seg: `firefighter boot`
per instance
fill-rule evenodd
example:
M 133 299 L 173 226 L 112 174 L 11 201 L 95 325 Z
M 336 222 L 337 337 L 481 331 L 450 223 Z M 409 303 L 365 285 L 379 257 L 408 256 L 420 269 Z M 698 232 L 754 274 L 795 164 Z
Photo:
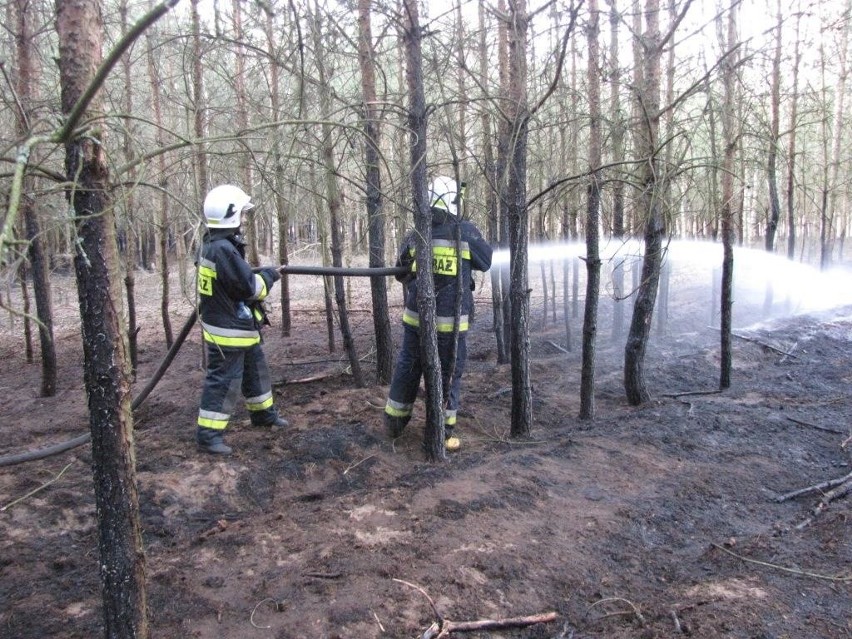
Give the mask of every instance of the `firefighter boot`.
M 199 449 L 207 453 L 223 455 L 228 455 L 232 453 L 232 448 L 224 444 L 222 431 L 203 427 L 198 427 L 196 433 L 196 439 Z
M 254 422 L 255 417 L 253 417 L 252 422 L 254 426 L 264 429 L 267 429 L 272 432 L 287 428 L 289 425 L 288 421 L 280 416 L 277 411 L 273 409 L 273 417 L 272 421 L 262 423 Z
M 455 452 L 459 450 L 461 444 L 460 439 L 455 433 L 454 435 L 453 429 L 445 429 L 445 447 L 446 451 L 451 452 Z
M 385 426 L 388 437 L 395 439 L 401 436 L 402 433 L 410 418 L 408 417 L 399 417 L 390 415 L 386 413 L 384 415 Z

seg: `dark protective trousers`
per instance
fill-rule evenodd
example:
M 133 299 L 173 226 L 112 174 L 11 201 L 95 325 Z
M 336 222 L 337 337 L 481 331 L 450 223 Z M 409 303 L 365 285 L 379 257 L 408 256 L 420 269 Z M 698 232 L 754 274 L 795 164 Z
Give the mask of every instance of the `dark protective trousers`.
M 405 424 L 410 418 L 422 375 L 422 364 L 420 354 L 419 332 L 414 328 L 405 324 L 402 343 L 397 359 L 385 412 Z M 455 365 L 450 360 L 453 338 L 453 334 L 439 332 L 437 336 L 438 348 L 441 365 L 445 407 L 445 429 L 449 435 L 457 421 L 462 378 L 467 358 L 466 341 L 466 332 L 459 332 Z
M 207 342 L 207 372 L 201 398 L 198 422 L 198 427 L 224 430 L 233 414 L 240 391 L 245 398 L 252 425 L 263 426 L 272 424 L 277 419 L 277 411 L 273 405 L 273 400 L 269 369 L 261 343 L 247 348 L 229 348 Z

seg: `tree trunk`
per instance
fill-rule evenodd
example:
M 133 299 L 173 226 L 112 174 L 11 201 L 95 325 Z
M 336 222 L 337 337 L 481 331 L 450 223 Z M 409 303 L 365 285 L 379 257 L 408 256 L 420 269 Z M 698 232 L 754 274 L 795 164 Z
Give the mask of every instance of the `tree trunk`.
M 202 52 L 199 9 L 200 0 L 190 0 L 191 12 L 193 58 L 192 69 L 192 102 L 194 133 L 196 139 L 200 140 L 204 138 L 206 127 L 206 101 L 204 95 L 204 87 L 202 65 Z M 194 159 L 197 194 L 196 200 L 203 200 L 209 189 L 209 183 L 207 161 L 207 155 L 202 144 L 194 145 Z M 250 188 L 247 184 L 245 188 Z
M 249 123 L 246 91 L 245 50 L 243 42 L 242 10 L 243 0 L 232 0 L 232 13 L 234 32 L 234 45 L 235 67 L 234 72 L 235 112 L 235 122 L 237 131 L 247 131 Z M 259 265 L 259 248 L 261 221 L 256 212 L 243 217 L 244 236 L 247 243 L 246 250 L 248 262 L 253 265 Z M 253 176 L 251 160 L 253 154 L 249 152 L 239 154 L 240 178 L 244 189 L 250 193 L 253 188 Z
M 482 109 L 482 117 L 483 159 L 486 182 L 485 201 L 487 225 L 486 230 L 488 242 L 493 246 L 500 246 L 499 204 L 498 199 L 500 177 L 495 162 L 492 140 L 492 126 L 491 113 L 486 109 Z M 498 365 L 508 363 L 508 358 L 504 327 L 502 302 L 503 298 L 501 276 L 502 266 L 490 268 L 490 274 L 492 305 L 492 319 L 495 336 Z M 484 0 L 478 0 L 480 73 L 483 78 L 488 76 L 489 57 L 486 36 L 486 12 Z
M 370 10 L 371 0 L 358 0 L 359 24 L 359 56 L 363 97 L 363 123 L 365 136 L 364 147 L 366 175 L 366 204 L 369 227 L 369 265 L 373 267 L 385 267 L 385 243 L 386 222 L 381 189 L 381 176 L 379 163 L 380 131 L 376 96 L 375 75 L 375 54 L 373 46 Z M 371 278 L 371 294 L 376 352 L 377 381 L 381 384 L 389 384 L 393 367 L 393 351 L 391 327 L 388 310 L 387 285 L 386 278 Z
M 135 273 L 137 266 L 136 262 L 138 255 L 132 238 L 135 234 L 135 196 L 134 189 L 129 189 L 125 197 L 124 231 L 127 245 L 132 248 L 124 252 L 124 284 L 127 303 L 128 325 L 128 344 L 132 378 L 135 379 L 138 362 L 138 350 L 137 343 L 138 333 L 135 291 Z M 123 56 L 122 61 L 125 88 L 124 99 L 124 111 L 126 115 L 123 124 L 123 141 L 124 159 L 131 167 L 127 176 L 129 183 L 135 183 L 137 171 L 134 165 L 133 132 L 133 121 L 129 116 L 134 112 L 133 108 L 132 73 L 130 56 Z M 123 0 L 120 9 L 123 36 L 128 32 L 128 2 Z
M 851 27 L 847 19 L 842 28 L 838 65 L 838 76 L 834 92 L 834 105 L 832 141 L 829 177 L 827 187 L 829 191 L 822 222 L 821 237 L 821 256 L 820 260 L 821 268 L 826 269 L 831 263 L 831 257 L 836 231 L 836 219 L 839 214 L 839 202 L 843 188 L 840 179 L 840 166 L 843 159 L 843 153 L 842 149 L 845 111 L 845 90 L 848 72 L 847 59 L 849 35 Z M 845 7 L 844 15 L 848 16 L 852 10 L 852 0 L 847 0 Z
M 732 323 L 734 258 L 733 254 L 734 236 L 734 214 L 732 209 L 734 196 L 733 179 L 735 168 L 737 138 L 734 128 L 734 109 L 738 99 L 736 92 L 736 54 L 732 53 L 724 60 L 722 70 L 725 93 L 722 111 L 722 124 L 725 153 L 721 180 L 722 184 L 722 229 L 723 253 L 720 320 L 721 324 L 720 361 L 720 388 L 725 389 L 731 386 L 732 356 Z M 727 30 L 727 42 L 722 44 L 722 51 L 732 51 L 737 44 L 736 13 L 739 0 L 730 0 Z
M 527 47 L 528 19 L 525 0 L 519 0 L 511 4 L 508 16 L 509 64 L 509 116 L 512 144 L 510 148 L 506 197 L 509 226 L 511 325 L 510 345 L 512 390 L 511 437 L 525 437 L 530 435 L 532 419 L 532 401 L 529 359 L 529 297 L 530 293 L 528 271 L 528 212 L 526 206 L 527 146 L 529 113 L 527 99 Z
M 781 212 L 778 190 L 777 177 L 777 163 L 778 149 L 780 142 L 780 94 L 781 72 L 782 32 L 782 18 L 781 1 L 777 0 L 777 15 L 775 49 L 773 62 L 770 105 L 770 120 L 769 147 L 767 157 L 767 171 L 769 195 L 769 214 L 765 236 L 765 250 L 772 253 L 775 248 L 775 239 Z
M 789 137 L 787 159 L 786 203 L 787 207 L 787 256 L 790 261 L 795 260 L 796 227 L 795 204 L 795 186 L 796 148 L 798 121 L 798 96 L 799 74 L 801 59 L 801 44 L 800 37 L 801 11 L 797 11 L 796 16 L 795 39 L 792 75 L 792 91 L 789 116 Z
M 288 203 L 285 197 L 286 181 L 283 147 L 284 141 L 281 127 L 277 127 L 272 133 L 272 160 L 274 168 L 275 200 L 275 218 L 277 222 L 278 246 L 278 264 L 289 265 L 289 255 L 288 244 L 289 226 Z M 270 62 L 270 103 L 273 121 L 279 121 L 282 113 L 280 91 L 280 67 L 275 46 L 277 40 L 274 22 L 274 14 L 271 7 L 264 3 L 260 5 L 266 14 L 265 31 L 267 42 L 267 52 Z M 290 302 L 289 274 L 284 273 L 279 284 L 279 293 L 281 304 L 281 336 L 289 336 L 292 324 Z
M 174 341 L 170 315 L 170 287 L 169 278 L 170 272 L 168 254 L 169 220 L 170 199 L 168 191 L 167 166 L 165 153 L 160 153 L 157 158 L 159 173 L 158 184 L 160 188 L 159 199 L 159 204 L 156 208 L 156 213 L 158 245 L 158 262 L 161 286 L 160 312 L 166 346 L 170 348 Z M 162 113 L 162 103 L 159 76 L 156 68 L 155 47 L 151 33 L 146 36 L 149 83 L 151 87 L 151 100 L 154 116 L 154 120 L 157 126 L 157 143 L 160 148 L 166 147 L 165 128 Z
M 313 26 L 316 59 L 319 75 L 319 88 L 320 110 L 323 116 L 322 133 L 322 154 L 324 170 L 326 196 L 328 205 L 332 263 L 333 267 L 343 267 L 342 254 L 343 240 L 341 236 L 341 222 L 340 217 L 342 205 L 340 190 L 336 175 L 335 154 L 331 123 L 331 88 L 328 83 L 333 72 L 326 68 L 327 58 L 322 40 L 321 25 L 319 21 L 320 9 L 317 3 L 315 7 L 315 18 Z M 334 292 L 342 341 L 348 356 L 354 382 L 359 387 L 365 386 L 364 380 L 349 321 L 343 275 L 333 275 Z
M 417 262 L 417 302 L 419 317 L 419 334 L 423 374 L 426 391 L 426 425 L 424 439 L 427 457 L 433 462 L 445 459 L 442 375 L 437 343 L 436 313 L 432 261 L 432 215 L 427 196 L 427 169 L 426 165 L 427 149 L 427 114 L 422 71 L 422 29 L 419 23 L 418 0 L 403 0 L 406 74 L 409 101 L 408 119 L 411 177 L 416 235 L 415 258 Z
M 612 146 L 612 163 L 624 162 L 624 140 L 625 128 L 620 99 L 621 83 L 621 71 L 619 65 L 619 26 L 622 19 L 617 7 L 617 0 L 610 0 L 610 12 L 609 16 L 610 28 L 609 68 L 610 76 L 610 111 Z M 624 283 L 624 260 L 615 260 L 612 270 L 613 294 L 613 311 L 612 338 L 614 342 L 622 338 L 624 331 L 625 290 Z M 612 230 L 613 238 L 619 243 L 625 236 L 624 216 L 624 180 L 616 178 L 612 186 L 613 225 Z
M 103 142 L 94 128 L 81 134 L 70 133 L 65 142 L 65 170 L 70 185 L 67 194 L 74 211 L 78 242 L 74 261 L 80 307 L 84 353 L 83 371 L 89 406 L 95 498 L 98 525 L 105 637 L 145 639 L 149 634 L 146 605 L 145 564 L 138 510 L 127 346 L 121 328 L 121 296 L 116 283 L 120 269 L 113 208 L 109 199 L 108 170 Z M 101 59 L 103 25 L 97 0 L 56 0 L 62 111 L 67 115 L 87 90 Z M 82 115 L 82 122 L 97 121 L 101 106 L 94 97 Z
M 34 354 L 32 334 L 31 304 L 29 292 L 28 279 L 28 270 L 26 261 L 21 260 L 18 264 L 17 275 L 20 285 L 22 302 L 24 333 L 24 343 L 25 361 L 30 365 L 34 360 Z
M 587 279 L 583 332 L 580 400 L 580 420 L 590 420 L 595 417 L 595 403 L 594 394 L 596 339 L 601 263 L 599 251 L 599 221 L 601 196 L 600 189 L 602 150 L 601 131 L 599 49 L 598 41 L 600 16 L 597 0 L 589 0 L 588 4 L 590 16 L 587 28 L 587 38 L 589 55 L 588 64 L 589 144 L 589 166 L 590 178 L 588 186 L 586 226 L 586 256 Z
M 657 157 L 659 131 L 661 38 L 659 28 L 659 0 L 646 0 L 645 9 L 646 30 L 641 37 L 642 43 L 642 83 L 638 89 L 638 101 L 637 110 L 644 115 L 637 136 L 637 149 L 642 157 L 641 188 L 638 206 L 645 218 L 644 235 L 644 253 L 641 276 L 625 349 L 624 383 L 628 402 L 632 405 L 639 405 L 649 399 L 644 370 L 645 355 L 657 293 L 663 253 L 663 239 L 666 233 L 665 216 L 661 196 L 665 189 L 660 179 L 661 167 Z
M 39 215 L 33 196 L 34 189 L 30 178 L 25 177 L 21 203 L 21 213 L 25 227 L 36 308 L 36 315 L 39 321 L 39 337 L 41 356 L 41 396 L 50 397 L 55 396 L 57 383 L 57 365 L 53 331 L 53 315 L 51 289 L 48 271 L 48 263 Z M 32 21 L 34 17 L 32 4 L 27 0 L 15 0 L 13 7 L 17 32 L 16 44 L 17 68 L 14 82 L 21 111 L 16 114 L 16 131 L 22 139 L 30 134 L 29 118 L 35 96 L 35 61 L 33 57 L 33 36 Z
M 496 171 L 498 179 L 497 185 L 499 196 L 499 247 L 505 251 L 510 251 L 509 208 L 507 186 L 511 150 L 510 145 L 511 132 L 510 122 L 503 116 L 498 122 L 497 141 L 497 158 Z M 502 295 L 501 306 L 503 314 L 503 325 L 504 337 L 507 347 L 507 363 L 511 363 L 511 334 L 513 329 L 511 306 L 511 278 L 510 265 L 501 264 L 499 271 L 501 280 L 500 290 Z M 501 19 L 498 24 L 498 66 L 500 81 L 500 95 L 508 101 L 511 90 L 509 86 L 510 80 L 508 45 L 508 26 L 505 20 Z M 503 16 L 506 12 L 506 0 L 498 0 L 498 13 Z

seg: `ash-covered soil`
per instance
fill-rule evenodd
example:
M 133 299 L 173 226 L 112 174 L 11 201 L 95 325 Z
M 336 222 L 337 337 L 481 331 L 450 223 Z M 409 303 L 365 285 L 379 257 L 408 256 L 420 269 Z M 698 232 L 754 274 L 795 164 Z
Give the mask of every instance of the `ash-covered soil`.
M 387 388 L 376 384 L 372 372 L 372 324 L 365 285 L 353 286 L 353 324 L 370 385 L 355 389 L 339 338 L 335 352 L 329 354 L 322 302 L 296 288 L 292 337 L 281 337 L 275 325 L 265 333 L 277 404 L 291 424 L 287 431 L 271 433 L 252 428 L 241 411 L 225 437 L 236 453 L 224 459 L 197 453 L 192 435 L 202 381 L 199 334 L 194 331 L 169 371 L 135 416 L 138 487 L 146 556 L 152 637 L 246 638 L 415 638 L 441 617 L 457 622 L 556 613 L 556 620 L 524 628 L 452 634 L 474 638 L 842 638 L 851 637 L 852 497 L 841 498 L 814 515 L 820 492 L 778 503 L 779 494 L 850 474 L 852 313 L 789 318 L 736 333 L 732 388 L 718 394 L 719 333 L 710 326 L 709 296 L 671 295 L 667 323 L 655 329 L 645 365 L 654 400 L 638 408 L 627 405 L 622 386 L 622 342 L 611 340 L 611 302 L 604 300 L 599 328 L 595 420 L 579 422 L 581 308 L 570 320 L 574 349 L 569 353 L 561 306 L 544 324 L 540 299 L 533 298 L 531 339 L 534 424 L 531 440 L 510 439 L 511 387 L 509 367 L 496 364 L 487 285 L 479 294 L 478 319 L 472 335 L 459 424 L 464 447 L 442 464 L 428 463 L 421 452 L 423 404 L 405 434 L 394 443 L 382 431 L 382 410 Z M 102 637 L 96 527 L 89 449 L 84 446 L 47 459 L 0 469 L 0 636 L 21 639 Z M 81 368 L 81 349 L 73 292 L 58 294 L 59 393 L 54 398 L 38 398 L 40 365 L 25 362 L 21 324 L 8 318 L 0 339 L 0 456 L 67 440 L 88 429 Z M 137 393 L 168 350 L 161 341 L 155 276 L 139 275 L 145 294 Z M 178 329 L 192 306 L 177 301 L 173 322 Z M 292 279 L 307 291 L 317 292 L 317 281 Z M 392 310 L 396 342 L 400 332 L 397 308 Z

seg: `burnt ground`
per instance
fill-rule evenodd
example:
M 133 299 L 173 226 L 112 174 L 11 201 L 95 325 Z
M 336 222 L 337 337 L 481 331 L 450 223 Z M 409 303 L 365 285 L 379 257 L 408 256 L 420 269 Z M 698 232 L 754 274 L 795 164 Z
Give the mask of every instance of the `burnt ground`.
M 653 400 L 639 408 L 627 405 L 622 386 L 622 345 L 612 343 L 605 301 L 599 326 L 595 421 L 579 422 L 580 348 L 566 354 L 564 325 L 544 322 L 535 299 L 531 336 L 534 425 L 531 440 L 510 440 L 511 385 L 508 367 L 496 365 L 486 292 L 480 294 L 479 321 L 472 333 L 460 421 L 463 449 L 442 464 L 427 463 L 422 452 L 422 402 L 410 427 L 394 444 L 384 436 L 381 417 L 386 389 L 372 380 L 369 304 L 362 289 L 354 285 L 353 322 L 370 385 L 354 388 L 340 343 L 330 354 L 316 280 L 294 278 L 294 336 L 283 339 L 275 326 L 265 335 L 278 404 L 292 426 L 282 433 L 251 429 L 244 412 L 238 413 L 226 438 L 237 452 L 227 460 L 197 453 L 192 436 L 202 378 L 199 335 L 195 331 L 162 381 L 136 413 L 136 454 L 152 637 L 245 638 L 420 637 L 439 614 L 455 622 L 556 612 L 557 620 L 522 628 L 450 636 L 525 638 L 851 638 L 852 498 L 840 499 L 812 518 L 819 494 L 776 503 L 779 494 L 849 474 L 852 312 L 828 317 L 800 316 L 737 332 L 732 389 L 708 394 L 719 385 L 718 331 L 709 327 L 708 304 L 672 295 L 669 324 L 655 333 L 645 362 Z M 21 639 L 102 637 L 97 542 L 89 449 L 84 446 L 48 459 L 0 469 L 0 636 Z M 39 365 L 24 362 L 20 322 L 6 316 L 0 335 L 0 456 L 67 440 L 87 430 L 72 279 L 57 279 L 60 388 L 56 398 L 38 398 Z M 143 308 L 138 392 L 162 360 L 156 279 L 140 274 Z M 181 302 L 172 322 L 178 330 L 190 304 Z M 582 319 L 573 318 L 572 331 L 576 342 Z

